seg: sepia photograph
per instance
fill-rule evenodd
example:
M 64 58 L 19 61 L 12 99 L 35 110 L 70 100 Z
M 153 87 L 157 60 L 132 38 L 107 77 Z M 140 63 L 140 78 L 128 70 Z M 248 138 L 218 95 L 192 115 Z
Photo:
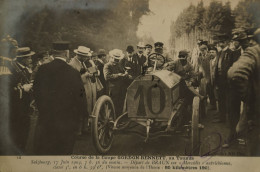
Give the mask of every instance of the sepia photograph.
M 157 170 L 178 169 L 177 166 L 168 166 L 165 157 L 169 156 L 176 160 L 194 160 L 193 157 L 240 158 L 259 158 L 260 154 L 260 75 L 260 0 L 254 0 L 0 0 L 0 158 L 0 171 L 6 167 L 1 167 L 1 161 L 14 156 L 20 158 L 55 156 L 69 157 L 73 159 L 82 159 L 86 156 L 93 156 L 109 160 L 116 155 L 116 160 L 137 160 L 134 164 L 142 160 L 157 160 L 158 165 L 165 165 Z M 210 170 L 211 166 L 200 166 L 195 170 L 204 169 Z M 145 170 L 155 170 L 155 166 L 146 166 Z M 229 165 L 219 161 L 214 165 Z M 140 166 L 131 170 L 142 170 Z M 66 170 L 73 170 L 68 166 Z M 37 160 L 36 164 L 42 162 Z M 65 165 L 61 169 L 65 170 Z

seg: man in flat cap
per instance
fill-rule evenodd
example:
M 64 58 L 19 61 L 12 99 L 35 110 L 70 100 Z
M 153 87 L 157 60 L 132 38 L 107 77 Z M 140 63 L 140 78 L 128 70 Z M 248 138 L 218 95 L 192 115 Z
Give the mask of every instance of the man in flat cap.
M 241 99 L 245 102 L 251 101 L 252 105 L 251 104 L 253 116 L 255 116 L 255 122 L 256 126 L 254 130 L 249 133 L 248 138 L 249 138 L 248 143 L 250 150 L 249 149 L 250 156 L 259 156 L 259 152 L 260 130 L 259 124 L 260 124 L 259 120 L 260 108 L 259 109 L 260 103 L 260 81 L 259 77 L 260 69 L 260 27 L 254 32 L 254 37 L 257 42 L 257 45 L 247 48 L 245 51 L 229 70 L 228 73 L 228 77 L 231 87 L 237 95 L 239 95 Z M 249 85 L 253 85 L 253 97 L 248 95 L 248 91 Z M 230 142 L 233 138 L 229 138 L 232 139 L 227 141 Z M 254 99 L 253 100 L 248 99 Z
M 132 79 L 132 76 L 129 75 L 120 62 L 124 57 L 123 51 L 118 49 L 114 49 L 109 52 L 110 60 L 104 67 L 104 76 L 106 80 L 108 83 L 109 96 L 110 96 L 115 106 L 116 115 L 118 116 L 121 115 L 123 109 L 125 97 L 126 95 L 127 84 L 129 79 Z
M 171 62 L 167 63 L 166 69 L 175 73 L 176 73 L 181 76 L 184 80 L 188 79 L 194 81 L 196 75 L 192 66 L 187 60 L 188 55 L 188 51 L 184 50 L 182 50 L 179 52 L 178 59 L 175 60 Z
M 35 96 L 36 103 L 39 110 L 39 133 L 36 140 L 36 155 L 69 155 L 73 153 L 73 149 L 76 133 L 79 123 L 79 119 L 87 113 L 86 104 L 86 98 L 83 84 L 79 72 L 71 67 L 66 61 L 68 61 L 68 56 L 69 42 L 57 42 L 53 43 L 54 52 L 53 50 L 54 61 L 41 66 L 36 74 L 33 88 Z
M 165 62 L 167 63 L 172 61 L 174 59 L 170 58 L 169 54 L 164 52 L 164 44 L 161 42 L 155 42 L 154 45 L 154 52 L 157 53 L 162 54 L 165 58 Z
M 199 96 L 201 100 L 204 99 L 204 96 L 200 95 L 194 88 L 194 86 L 197 86 L 197 75 L 194 70 L 192 66 L 188 61 L 187 59 L 188 55 L 188 51 L 186 50 L 182 50 L 179 52 L 178 59 L 175 60 L 166 64 L 169 65 L 165 68 L 168 70 L 177 74 L 181 76 L 183 83 L 185 86 L 184 90 L 182 87 L 182 89 L 184 94 L 188 97 L 189 97 L 188 101 L 190 105 L 192 101 L 192 97 L 193 99 L 194 95 Z M 188 92 L 186 89 L 186 88 L 189 90 Z

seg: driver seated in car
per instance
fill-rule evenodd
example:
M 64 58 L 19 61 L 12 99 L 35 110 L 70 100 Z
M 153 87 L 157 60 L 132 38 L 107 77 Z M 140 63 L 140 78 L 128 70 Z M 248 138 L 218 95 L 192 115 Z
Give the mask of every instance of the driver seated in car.
M 164 44 L 161 42 L 155 42 L 154 45 L 154 52 L 162 55 L 165 57 L 165 62 L 168 63 L 166 62 L 171 62 L 173 60 L 169 55 L 168 53 L 164 52 Z
M 204 96 L 201 95 L 193 88 L 198 86 L 197 78 L 197 74 L 195 73 L 193 68 L 191 64 L 187 59 L 188 55 L 188 51 L 184 50 L 182 50 L 179 52 L 178 59 L 167 63 L 164 65 L 165 69 L 166 69 L 177 74 L 181 76 L 182 80 L 184 80 L 186 85 L 188 88 L 193 94 L 194 95 L 200 97 L 200 99 L 204 99 Z
M 148 56 L 147 54 L 148 66 L 147 73 L 149 73 L 155 70 L 162 70 L 163 68 L 163 64 L 172 61 L 172 58 L 169 57 L 169 54 L 164 52 L 164 44 L 161 42 L 157 42 L 155 43 L 154 44 L 154 52 L 152 53 L 150 52 Z M 148 46 L 150 45 L 148 44 L 147 44 Z

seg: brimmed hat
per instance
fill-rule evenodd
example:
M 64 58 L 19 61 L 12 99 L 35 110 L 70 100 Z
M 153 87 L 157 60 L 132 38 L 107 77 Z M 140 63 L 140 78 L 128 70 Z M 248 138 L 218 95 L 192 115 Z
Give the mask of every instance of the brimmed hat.
M 79 55 L 86 56 L 91 56 L 92 54 L 90 48 L 88 48 L 84 46 L 79 46 L 78 49 L 75 49 L 74 52 L 75 53 Z
M 137 45 L 137 47 L 144 48 L 145 48 L 145 44 L 143 42 L 139 42 Z
M 60 51 L 69 50 L 69 46 L 70 42 L 66 41 L 56 41 L 58 42 L 53 42 L 53 49 L 57 51 Z
M 31 51 L 29 47 L 20 47 L 22 48 L 18 48 L 16 53 L 16 57 L 19 57 L 17 58 L 22 57 L 26 57 L 31 56 L 35 54 L 35 52 Z
M 37 53 L 37 58 L 39 59 L 43 59 L 43 57 L 48 56 L 49 56 L 49 52 L 47 51 L 39 51 L 41 52 Z
M 260 43 L 260 28 L 256 29 L 256 31 L 254 33 L 255 40 L 259 43 Z
M 92 55 L 92 57 L 98 56 L 99 55 L 95 52 L 93 52 Z
M 234 35 L 232 39 L 233 40 L 239 41 L 240 40 L 244 40 L 248 38 L 248 34 L 247 36 L 246 32 L 241 32 L 234 34 Z
M 152 45 L 148 44 L 147 43 L 145 47 L 148 48 L 152 48 Z
M 123 59 L 124 58 L 124 54 L 123 54 L 122 50 L 116 49 L 112 49 L 114 50 L 109 51 L 109 54 L 110 56 L 115 58 L 116 59 Z
M 105 49 L 99 49 L 98 52 L 98 56 L 105 55 L 106 55 L 106 53 Z
M 255 37 L 254 36 L 254 32 L 258 29 L 256 28 L 250 28 L 252 29 L 247 29 L 246 31 L 248 39 L 249 38 Z
M 225 34 L 223 34 L 215 36 L 215 39 L 219 40 L 217 41 L 219 42 L 226 41 L 230 39 L 230 37 L 229 36 Z
M 154 47 L 163 47 L 164 44 L 161 42 L 156 42 L 155 44 L 154 42 Z
M 218 52 L 217 48 L 213 45 L 209 45 L 208 50 L 208 51 L 212 50 L 216 50 L 214 51 Z
M 127 46 L 126 50 L 129 54 L 130 53 L 134 52 L 134 47 L 130 45 L 128 46 Z
M 189 52 L 186 50 L 181 50 L 179 53 L 178 57 L 181 59 L 182 59 L 187 56 Z
M 203 44 L 198 48 L 201 50 L 207 50 L 208 47 L 204 44 Z

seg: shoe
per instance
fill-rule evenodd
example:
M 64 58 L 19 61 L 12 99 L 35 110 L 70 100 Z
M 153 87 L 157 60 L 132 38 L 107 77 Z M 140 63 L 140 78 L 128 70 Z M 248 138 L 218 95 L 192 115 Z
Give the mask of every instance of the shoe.
M 222 148 L 229 148 L 230 145 L 227 143 L 226 143 L 222 145 Z
M 246 140 L 244 139 L 237 139 L 240 146 L 241 145 L 246 145 Z

